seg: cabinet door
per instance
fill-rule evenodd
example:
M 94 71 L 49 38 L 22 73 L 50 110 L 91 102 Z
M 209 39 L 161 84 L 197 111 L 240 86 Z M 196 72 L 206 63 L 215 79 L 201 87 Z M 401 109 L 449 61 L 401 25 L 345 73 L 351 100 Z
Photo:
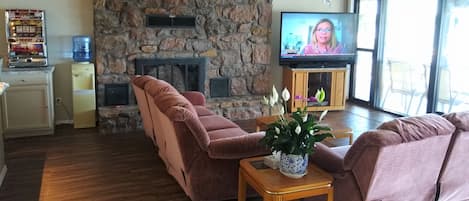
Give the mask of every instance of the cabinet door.
M 2 105 L 4 110 L 3 123 L 5 131 L 20 129 L 39 128 L 50 128 L 51 117 L 48 106 L 49 102 L 49 97 L 47 85 L 26 85 L 24 86 L 11 86 L 2 98 L 3 98 Z
M 307 105 L 305 101 L 300 99 L 296 99 L 295 97 L 300 96 L 304 98 L 307 97 L 307 92 L 308 90 L 307 85 L 308 77 L 308 73 L 303 71 L 294 71 L 289 68 L 284 68 L 283 75 L 283 85 L 288 89 L 291 94 L 291 98 L 288 103 L 288 112 L 291 112 L 296 111 L 297 108 L 302 108 Z
M 345 87 L 346 71 L 337 71 L 332 74 L 332 78 L 333 82 L 331 87 L 331 91 L 335 93 L 331 93 L 331 106 L 333 106 L 341 109 L 345 109 Z
M 294 86 L 292 91 L 293 103 L 291 110 L 291 112 L 298 110 L 297 109 L 297 108 L 301 108 L 301 109 L 306 106 L 306 101 L 302 99 L 295 99 L 296 96 L 300 96 L 303 98 L 307 98 L 308 86 L 308 73 L 306 72 L 295 72 L 293 73 L 294 81 L 293 86 Z

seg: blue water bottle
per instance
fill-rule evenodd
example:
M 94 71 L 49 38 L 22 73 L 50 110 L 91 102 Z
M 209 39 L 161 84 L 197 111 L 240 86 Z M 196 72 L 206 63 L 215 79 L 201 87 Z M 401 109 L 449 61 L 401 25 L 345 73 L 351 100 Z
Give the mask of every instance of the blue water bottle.
M 73 36 L 72 41 L 73 39 L 73 60 L 76 62 L 90 62 L 91 60 L 91 40 L 90 36 L 82 35 L 78 35 L 80 36 Z

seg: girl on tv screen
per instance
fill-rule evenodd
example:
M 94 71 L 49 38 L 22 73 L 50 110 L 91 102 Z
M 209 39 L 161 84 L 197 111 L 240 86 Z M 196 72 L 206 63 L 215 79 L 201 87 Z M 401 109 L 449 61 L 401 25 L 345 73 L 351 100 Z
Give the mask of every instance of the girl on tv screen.
M 326 18 L 323 18 L 317 23 L 311 31 L 310 39 L 310 43 L 305 46 L 301 54 L 307 55 L 322 54 L 335 54 L 342 53 L 343 49 L 341 45 L 338 41 L 335 31 L 335 27 L 332 21 Z

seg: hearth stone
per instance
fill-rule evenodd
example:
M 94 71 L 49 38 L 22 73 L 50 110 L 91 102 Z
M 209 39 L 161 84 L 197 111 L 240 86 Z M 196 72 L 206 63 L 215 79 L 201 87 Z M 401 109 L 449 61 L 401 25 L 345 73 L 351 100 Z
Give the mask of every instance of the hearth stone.
M 99 126 L 99 132 L 104 134 L 119 133 L 131 132 L 133 131 L 142 130 L 143 128 L 141 119 L 137 105 L 128 105 L 126 106 L 106 106 L 98 107 L 99 121 L 100 125 Z

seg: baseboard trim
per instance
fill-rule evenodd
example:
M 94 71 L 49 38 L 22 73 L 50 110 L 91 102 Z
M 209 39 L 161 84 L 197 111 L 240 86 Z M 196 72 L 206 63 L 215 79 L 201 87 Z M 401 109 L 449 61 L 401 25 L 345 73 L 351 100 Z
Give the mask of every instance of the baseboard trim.
M 6 163 L 2 168 L 1 172 L 0 173 L 0 186 L 2 185 L 4 180 L 6 176 L 7 170 L 7 168 Z
M 57 120 L 55 123 L 55 125 L 70 124 L 74 124 L 74 121 L 72 120 Z

